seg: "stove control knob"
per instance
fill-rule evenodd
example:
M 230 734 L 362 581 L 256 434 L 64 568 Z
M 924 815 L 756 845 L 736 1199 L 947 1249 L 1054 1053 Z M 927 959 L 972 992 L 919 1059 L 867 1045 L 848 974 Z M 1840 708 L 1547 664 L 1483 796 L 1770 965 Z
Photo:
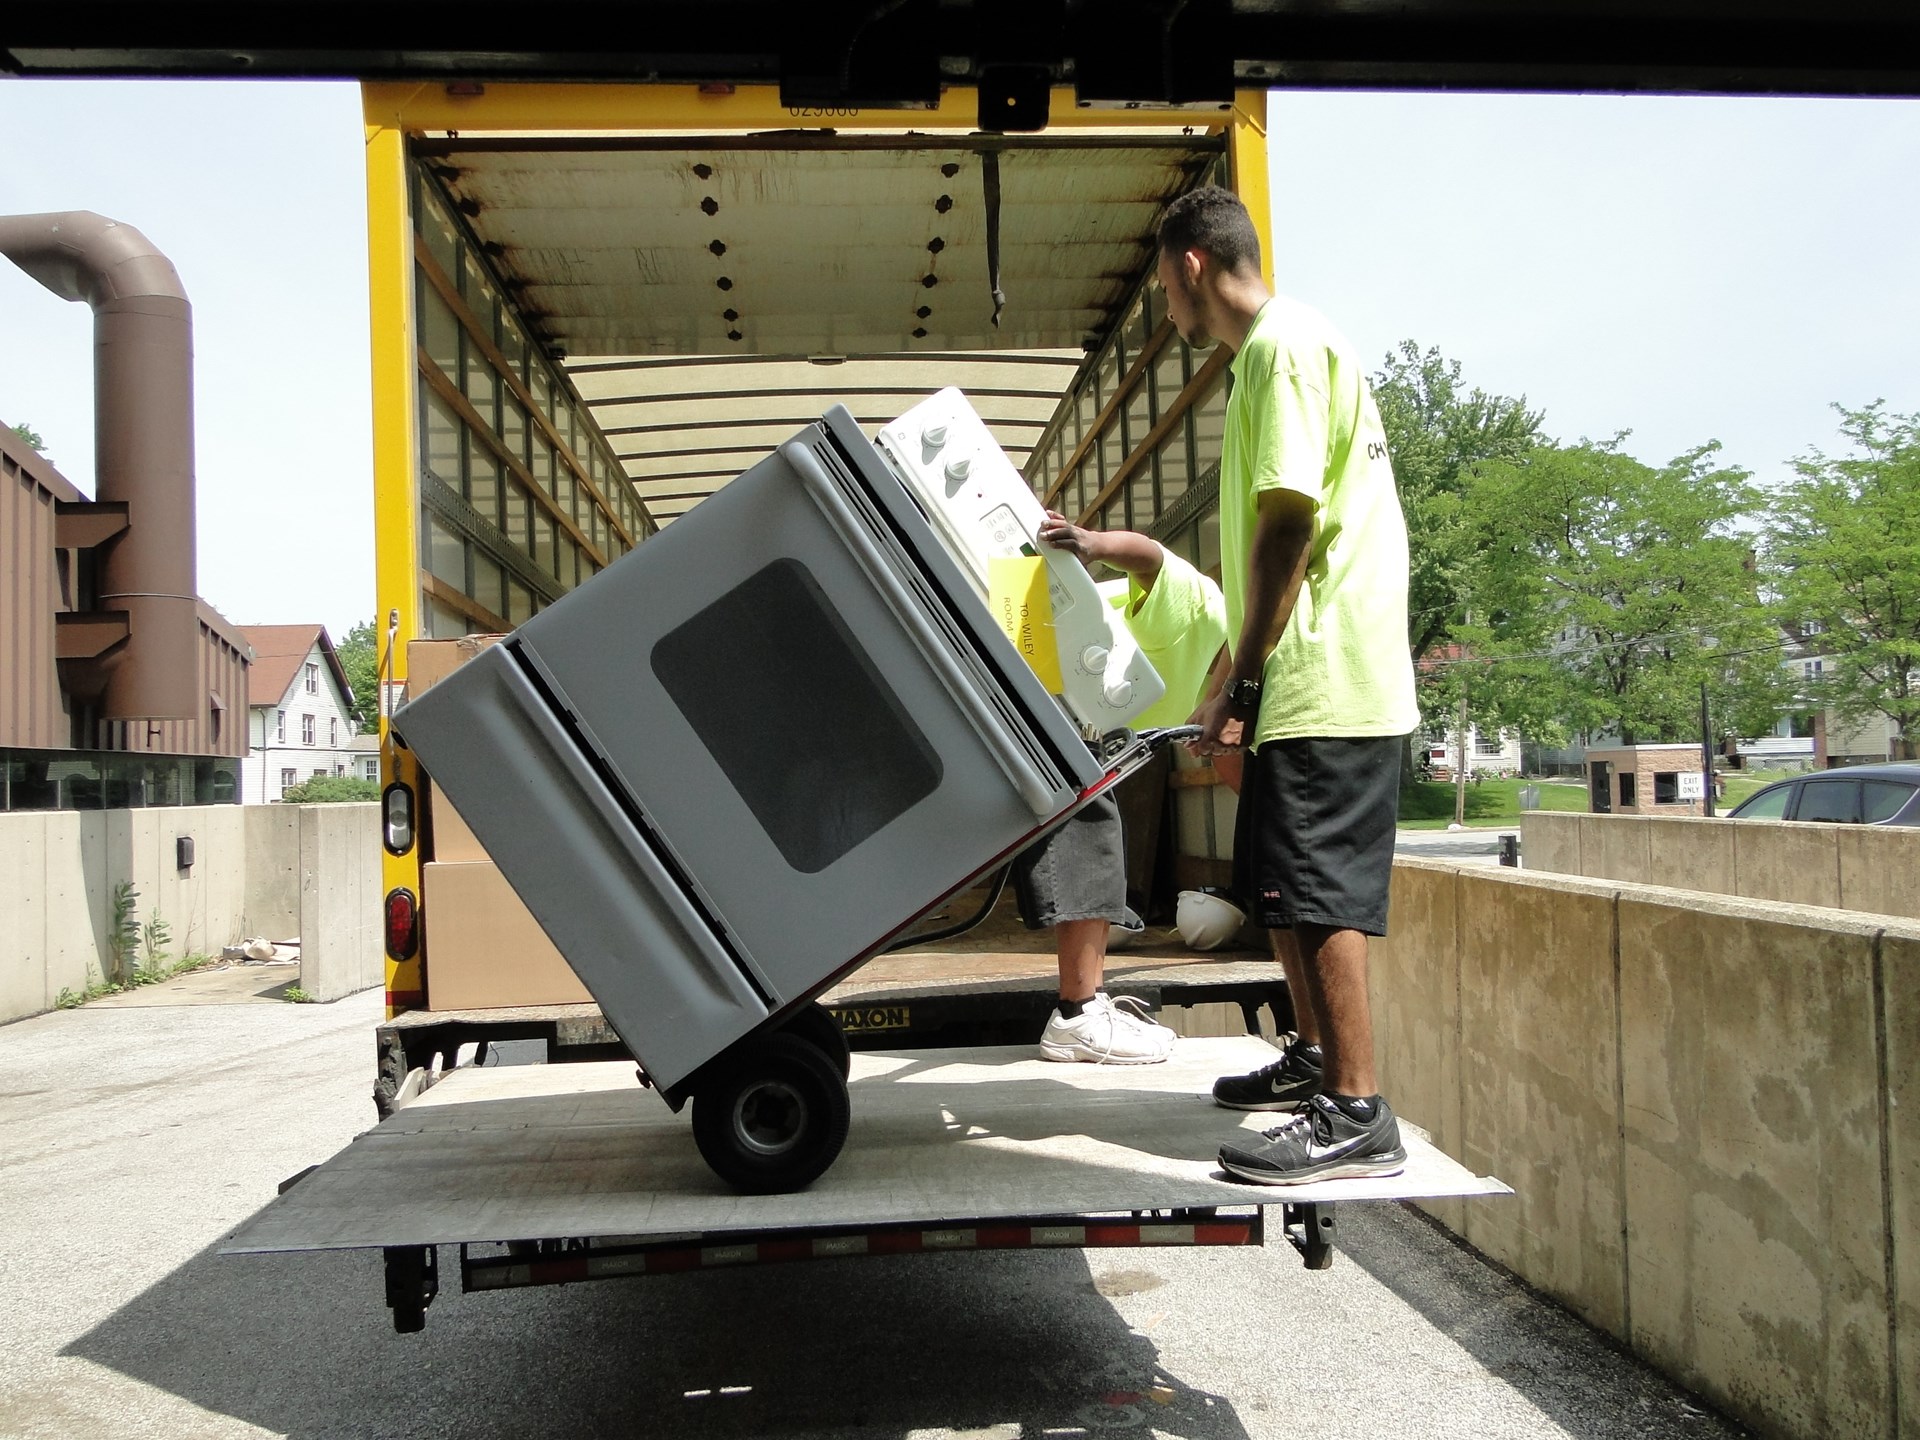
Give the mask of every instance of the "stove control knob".
M 927 425 L 923 430 L 922 439 L 925 446 L 930 449 L 938 449 L 945 444 L 947 436 L 947 426 L 942 422 L 935 422 Z
M 1109 650 L 1097 644 L 1090 644 L 1081 651 L 1080 659 L 1082 667 L 1090 674 L 1099 674 L 1105 670 L 1109 657 Z
M 1108 704 L 1116 708 L 1125 708 L 1130 701 L 1133 693 L 1133 684 L 1130 680 L 1122 679 L 1105 687 L 1104 696 Z
M 970 473 L 971 465 L 971 458 L 963 455 L 950 460 L 945 467 L 945 474 L 948 480 L 958 484 L 964 482 Z

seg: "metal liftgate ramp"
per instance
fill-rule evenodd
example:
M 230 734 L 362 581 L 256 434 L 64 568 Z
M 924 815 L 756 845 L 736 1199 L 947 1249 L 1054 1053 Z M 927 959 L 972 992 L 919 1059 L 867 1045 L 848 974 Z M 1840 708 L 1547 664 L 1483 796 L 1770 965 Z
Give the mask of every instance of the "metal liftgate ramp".
M 398 1329 L 418 1329 L 439 1282 L 438 1246 L 459 1246 L 463 1288 L 482 1290 L 800 1260 L 990 1249 L 1265 1243 L 1265 1207 L 1282 1206 L 1281 1229 L 1314 1269 L 1331 1264 L 1337 1203 L 1511 1193 L 1500 1181 L 1476 1176 L 1410 1131 L 1407 1168 L 1399 1176 L 1273 1188 L 1228 1179 L 1214 1157 L 1232 1130 L 1270 1127 L 1275 1116 L 1224 1111 L 1209 1100 L 1213 1079 L 1269 1063 L 1275 1051 L 1259 1037 L 1181 1040 L 1166 1064 L 1118 1067 L 1045 1063 L 1030 1046 L 859 1053 L 852 1058 L 852 1135 L 838 1163 L 804 1192 L 750 1197 L 724 1188 L 700 1158 L 688 1128 L 620 1062 L 460 1069 L 290 1186 L 222 1243 L 227 1254 L 366 1248 L 386 1252 L 388 1298 Z

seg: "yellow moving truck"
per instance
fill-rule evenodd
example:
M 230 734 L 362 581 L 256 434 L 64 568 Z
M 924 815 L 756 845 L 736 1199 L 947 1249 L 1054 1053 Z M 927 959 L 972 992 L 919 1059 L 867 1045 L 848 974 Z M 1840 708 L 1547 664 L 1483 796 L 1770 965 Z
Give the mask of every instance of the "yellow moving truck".
M 1153 285 L 1153 223 L 1168 200 L 1201 182 L 1232 185 L 1262 224 L 1268 215 L 1264 91 L 1224 105 L 1098 109 L 1056 91 L 1049 128 L 1029 135 L 982 132 L 973 90 L 948 90 L 935 108 L 867 110 L 784 107 L 774 87 L 508 84 L 365 84 L 379 609 L 385 620 L 381 720 L 388 1023 L 380 1028 L 379 1108 L 492 1042 L 542 1039 L 554 1059 L 624 1054 L 559 956 L 384 720 L 397 703 L 652 536 L 838 402 L 870 432 L 944 385 L 960 386 L 1048 504 L 1090 524 L 1147 530 L 1206 569 L 1218 569 L 1212 486 L 1226 395 L 1224 353 L 1193 353 L 1175 336 Z M 1218 880 L 1225 833 L 1208 768 L 1176 775 L 1180 884 Z M 1036 976 L 1024 1008 L 972 994 L 907 1008 L 891 991 L 841 1009 L 848 1027 L 913 1028 L 911 1016 L 1001 1015 L 1038 1034 Z M 1175 997 L 1261 1003 L 1275 988 L 1263 965 L 1256 972 L 1211 969 Z M 921 987 L 952 976 L 920 966 Z
M 821 1181 L 797 1194 L 737 1195 L 721 1189 L 667 1103 L 637 1086 L 632 1059 L 385 719 L 395 706 L 685 513 L 837 402 L 871 432 L 944 385 L 960 385 L 1047 503 L 1088 523 L 1146 529 L 1208 570 L 1219 564 L 1211 490 L 1225 400 L 1223 357 L 1187 354 L 1150 287 L 1154 219 L 1170 198 L 1206 180 L 1235 184 L 1264 219 L 1263 95 L 1207 110 L 1096 111 L 1055 94 L 1056 126 L 1032 136 L 981 133 L 970 92 L 927 110 L 829 113 L 781 108 L 771 89 L 367 85 L 380 603 L 388 618 L 382 713 L 389 1018 L 379 1027 L 381 1124 L 296 1180 L 221 1245 L 226 1254 L 379 1248 L 395 1329 L 420 1330 L 449 1252 L 466 1292 L 841 1256 L 1049 1247 L 1262 1244 L 1268 1201 L 1218 1174 L 1206 1085 L 1273 1054 L 1250 1033 L 1184 1039 L 1168 1063 L 1142 1068 L 1049 1065 L 1030 1053 L 1052 986 L 1050 955 L 1010 983 L 1002 955 L 928 952 L 879 987 L 840 995 L 837 1017 L 864 1053 L 849 1055 L 854 1143 Z M 1409 1133 L 1408 1171 L 1390 1180 L 1312 1184 L 1284 1197 L 1281 1230 L 1315 1268 L 1331 1263 L 1335 1200 L 1502 1193 Z M 1165 1003 L 1286 1004 L 1273 963 L 1170 966 L 1188 973 L 1136 988 Z M 1208 774 L 1174 776 L 1188 875 L 1204 876 L 1219 856 L 1193 848 L 1217 811 Z M 481 1048 L 530 1038 L 570 1064 L 469 1064 Z M 941 1010 L 970 1023 L 940 1031 L 918 1017 Z

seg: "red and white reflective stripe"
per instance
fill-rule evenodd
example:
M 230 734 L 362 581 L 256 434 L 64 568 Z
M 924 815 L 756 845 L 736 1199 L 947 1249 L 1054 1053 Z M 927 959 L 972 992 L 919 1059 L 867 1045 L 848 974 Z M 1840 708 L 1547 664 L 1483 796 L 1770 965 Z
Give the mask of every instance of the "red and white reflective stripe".
M 571 1283 L 593 1279 L 647 1275 L 830 1258 L 982 1250 L 1069 1248 L 1116 1248 L 1155 1245 L 1247 1245 L 1261 1242 L 1252 1218 L 1233 1218 L 1193 1223 L 1098 1221 L 1053 1225 L 1017 1224 L 889 1229 L 842 1235 L 812 1236 L 634 1250 L 579 1251 L 548 1259 L 504 1263 L 487 1258 L 469 1262 L 468 1289 L 479 1290 Z

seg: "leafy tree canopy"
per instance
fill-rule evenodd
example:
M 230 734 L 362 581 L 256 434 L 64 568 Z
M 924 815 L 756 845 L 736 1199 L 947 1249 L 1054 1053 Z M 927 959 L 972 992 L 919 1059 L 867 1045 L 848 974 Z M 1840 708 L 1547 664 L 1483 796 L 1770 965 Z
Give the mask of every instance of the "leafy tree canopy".
M 45 447 L 45 442 L 42 436 L 28 425 L 24 423 L 18 423 L 9 427 L 13 433 L 37 453 L 44 453 Z
M 1778 619 L 1795 631 L 1817 630 L 1826 665 L 1810 696 L 1855 722 L 1880 714 L 1892 720 L 1910 757 L 1920 745 L 1920 414 L 1892 414 L 1878 401 L 1858 411 L 1836 406 L 1851 453 L 1832 457 L 1816 449 L 1794 463 L 1795 478 L 1774 497 L 1766 549 Z
M 1751 549 L 1734 522 L 1758 509 L 1759 495 L 1745 471 L 1716 465 L 1718 445 L 1709 442 L 1656 469 L 1622 452 L 1624 434 L 1606 442 L 1537 446 L 1523 460 L 1489 460 L 1471 477 L 1465 493 L 1477 544 L 1468 587 L 1476 618 L 1460 632 L 1471 654 L 1484 662 L 1484 680 L 1475 672 L 1474 712 L 1481 723 L 1514 725 L 1543 740 L 1618 730 L 1628 743 L 1678 742 L 1698 738 L 1700 685 L 1706 683 L 1718 731 L 1746 735 L 1768 733 L 1789 699 L 1777 630 L 1760 596 Z
M 284 803 L 337 803 L 378 800 L 380 795 L 379 782 L 346 776 L 317 775 L 285 789 L 282 796 Z
M 1371 385 L 1381 416 L 1410 537 L 1409 644 L 1416 662 L 1447 642 L 1463 617 L 1478 535 L 1463 498 L 1473 467 L 1493 459 L 1519 460 L 1541 441 L 1541 412 L 1527 410 L 1525 399 L 1492 395 L 1462 383 L 1460 362 L 1446 359 L 1436 347 L 1423 350 L 1409 338 L 1388 354 L 1384 368 L 1372 377 Z
M 379 638 L 371 620 L 356 624 L 334 647 L 353 693 L 351 712 L 360 733 L 371 733 L 377 726 L 379 707 Z

